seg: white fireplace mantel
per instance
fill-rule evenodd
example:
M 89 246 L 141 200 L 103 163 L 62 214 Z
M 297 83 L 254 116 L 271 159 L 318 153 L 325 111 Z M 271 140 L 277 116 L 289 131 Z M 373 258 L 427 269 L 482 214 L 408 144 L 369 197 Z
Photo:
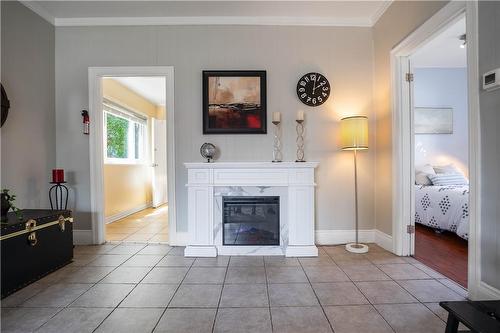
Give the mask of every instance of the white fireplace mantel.
M 188 173 L 188 230 L 189 238 L 188 245 L 185 250 L 185 256 L 192 257 L 215 257 L 219 255 L 285 255 L 289 257 L 317 256 L 318 252 L 314 240 L 314 228 L 315 224 L 314 211 L 315 190 L 314 171 L 319 163 L 315 162 L 218 162 L 216 163 L 185 163 Z M 221 229 L 222 225 L 222 216 L 219 211 L 218 199 L 226 190 L 259 193 L 271 192 L 279 195 L 282 199 L 280 205 L 280 246 L 248 246 L 222 245 Z

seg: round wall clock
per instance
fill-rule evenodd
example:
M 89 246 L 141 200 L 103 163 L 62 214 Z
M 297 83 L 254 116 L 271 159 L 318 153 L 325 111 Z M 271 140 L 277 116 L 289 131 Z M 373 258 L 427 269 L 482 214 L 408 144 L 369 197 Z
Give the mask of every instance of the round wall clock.
M 10 102 L 4 89 L 3 85 L 0 84 L 1 88 L 1 122 L 0 127 L 3 126 L 3 125 L 7 118 L 9 112 L 10 106 Z
M 315 107 L 323 104 L 329 97 L 331 88 L 329 83 L 325 76 L 319 73 L 312 72 L 304 75 L 300 78 L 297 84 L 297 95 L 300 100 L 305 104 L 312 107 Z

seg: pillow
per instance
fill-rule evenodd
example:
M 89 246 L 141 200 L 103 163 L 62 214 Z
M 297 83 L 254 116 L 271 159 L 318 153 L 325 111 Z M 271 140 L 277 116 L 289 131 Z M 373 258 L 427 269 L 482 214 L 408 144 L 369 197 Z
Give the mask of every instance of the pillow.
M 424 185 L 429 186 L 427 185 L 432 185 L 432 183 L 428 176 L 429 174 L 422 172 L 418 172 L 415 176 L 415 183 L 418 185 Z
M 433 168 L 430 164 L 426 164 L 426 165 L 420 167 L 416 167 L 415 182 L 418 185 L 432 185 L 432 182 L 429 180 L 428 175 L 431 174 L 435 174 L 435 172 Z
M 463 174 L 452 164 L 448 164 L 450 165 L 438 166 L 433 166 L 433 168 L 436 174 Z
M 424 164 L 426 165 L 420 166 L 415 168 L 416 172 L 416 174 L 419 173 L 434 174 L 436 173 L 433 167 L 429 164 Z
M 468 181 L 467 180 L 463 175 L 455 173 L 439 173 L 441 174 L 432 175 L 428 175 L 428 177 L 432 183 L 432 184 L 437 186 L 452 185 L 468 185 Z

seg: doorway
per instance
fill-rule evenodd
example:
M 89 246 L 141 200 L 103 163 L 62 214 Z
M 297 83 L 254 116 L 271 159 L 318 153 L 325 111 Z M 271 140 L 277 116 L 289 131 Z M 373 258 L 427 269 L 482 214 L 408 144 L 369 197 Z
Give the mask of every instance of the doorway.
M 111 67 L 109 68 L 89 68 L 90 117 L 91 121 L 90 137 L 91 183 L 92 221 L 95 245 L 108 241 L 119 242 L 143 242 L 176 244 L 174 159 L 173 106 L 173 67 Z
M 415 172 L 414 113 L 411 107 L 413 102 L 413 83 L 411 76 L 411 55 L 428 42 L 465 16 L 467 35 L 467 44 L 465 48 L 467 56 L 467 87 L 468 147 L 468 167 L 469 189 L 468 212 L 469 218 L 467 256 L 467 283 L 469 296 L 473 299 L 485 293 L 480 281 L 480 248 L 479 244 L 480 226 L 480 174 L 481 154 L 480 150 L 479 91 L 477 21 L 477 4 L 470 2 L 465 3 L 451 2 L 446 5 L 399 44 L 390 51 L 391 67 L 393 124 L 392 128 L 393 138 L 392 142 L 393 150 L 393 208 L 392 212 L 393 224 L 393 250 L 397 255 L 404 256 L 413 255 L 415 250 Z M 467 151 L 467 146 L 462 149 Z
M 467 40 L 465 14 L 426 43 L 415 50 L 409 57 L 412 85 L 409 109 L 413 111 L 413 161 L 415 176 L 413 202 L 414 215 L 410 224 L 414 226 L 414 249 L 412 253 L 415 258 L 444 276 L 467 288 L 469 217 L 468 147 L 469 143 L 467 87 Z
M 104 204 L 106 224 L 105 241 L 136 242 L 168 242 L 167 198 L 166 119 L 166 94 L 164 77 L 138 77 L 102 77 L 103 112 L 104 176 Z

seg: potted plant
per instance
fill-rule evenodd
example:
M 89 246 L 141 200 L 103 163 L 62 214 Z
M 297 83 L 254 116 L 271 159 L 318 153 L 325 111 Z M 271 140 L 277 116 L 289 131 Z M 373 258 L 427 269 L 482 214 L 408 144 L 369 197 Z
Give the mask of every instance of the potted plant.
M 16 195 L 12 195 L 10 194 L 8 189 L 3 189 L 1 193 L 0 192 L 1 200 L 1 218 L 2 222 L 6 220 L 7 220 L 7 215 L 8 211 L 12 209 L 16 214 L 18 218 L 18 219 L 22 219 L 21 210 L 14 205 Z

